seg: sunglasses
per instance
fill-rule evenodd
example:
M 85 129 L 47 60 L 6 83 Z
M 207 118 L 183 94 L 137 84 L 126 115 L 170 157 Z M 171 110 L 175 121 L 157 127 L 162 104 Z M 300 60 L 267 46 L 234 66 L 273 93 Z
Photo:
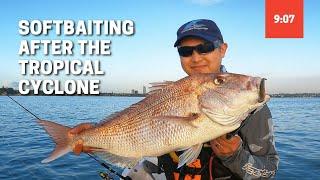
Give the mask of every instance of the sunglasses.
M 200 54 L 205 54 L 210 52 L 214 50 L 215 48 L 214 44 L 212 43 L 203 43 L 205 44 L 201 44 L 196 46 L 183 46 L 178 48 L 178 52 L 180 56 L 184 57 L 188 57 L 192 55 L 194 50 L 196 51 Z

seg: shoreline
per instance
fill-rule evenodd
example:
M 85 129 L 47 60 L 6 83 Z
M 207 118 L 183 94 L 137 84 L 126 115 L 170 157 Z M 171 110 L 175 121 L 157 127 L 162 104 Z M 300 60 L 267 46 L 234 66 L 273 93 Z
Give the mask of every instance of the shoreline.
M 0 96 L 8 96 L 6 95 L 15 96 L 114 96 L 133 97 L 144 97 L 149 94 L 147 93 L 144 94 L 136 92 L 134 93 L 116 93 L 112 92 L 110 93 L 106 92 L 94 95 L 93 95 L 87 94 L 89 95 L 84 94 L 80 95 L 78 94 L 70 95 L 72 94 L 68 94 L 54 95 L 56 94 L 51 95 L 47 95 L 40 91 L 39 94 L 34 94 L 33 91 L 30 91 L 30 93 L 26 95 L 21 95 L 18 90 L 11 88 L 6 88 L 2 87 L 1 89 L 0 87 Z M 296 97 L 320 97 L 320 93 L 276 93 L 274 94 L 268 94 L 273 98 L 277 98 Z
M 97 96 L 122 97 L 145 97 L 148 95 L 146 94 L 135 94 L 117 93 L 110 94 L 108 93 L 101 93 L 103 94 L 95 95 L 57 95 L 53 95 L 37 94 L 39 95 L 31 94 L 27 95 L 15 94 L 8 94 L 10 96 L 48 96 L 81 96 L 85 97 L 90 96 L 94 97 L 95 96 L 99 97 Z M 320 94 L 318 93 L 302 93 L 300 94 L 270 94 L 270 97 L 273 98 L 320 98 Z M 8 95 L 4 93 L 5 94 L 0 94 L 0 98 L 2 96 L 6 96 Z

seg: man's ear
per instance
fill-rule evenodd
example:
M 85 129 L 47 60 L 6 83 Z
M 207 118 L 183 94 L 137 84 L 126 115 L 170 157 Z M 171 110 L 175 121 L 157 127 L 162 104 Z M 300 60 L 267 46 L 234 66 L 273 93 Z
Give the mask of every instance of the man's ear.
M 228 47 L 228 44 L 227 43 L 222 43 L 224 44 L 221 44 L 220 48 L 219 48 L 222 59 L 224 57 Z

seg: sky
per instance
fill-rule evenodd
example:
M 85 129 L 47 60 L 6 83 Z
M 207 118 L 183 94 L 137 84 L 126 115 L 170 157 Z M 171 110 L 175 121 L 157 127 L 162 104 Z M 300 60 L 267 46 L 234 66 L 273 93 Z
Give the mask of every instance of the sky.
M 177 80 L 186 76 L 181 67 L 177 51 L 173 46 L 176 39 L 176 31 L 182 24 L 195 19 L 210 19 L 215 21 L 221 30 L 224 39 L 228 46 L 226 57 L 222 60 L 228 71 L 238 73 L 267 78 L 267 88 L 270 93 L 320 92 L 320 51 L 318 45 L 320 41 L 320 1 L 314 0 L 304 0 L 304 38 L 295 39 L 289 38 L 265 39 L 265 0 L 259 0 L 254 1 L 246 0 L 168 0 L 151 2 L 146 0 L 136 1 L 113 0 L 107 1 L 65 1 L 59 0 L 46 2 L 38 0 L 23 1 L 13 0 L 5 0 L 0 2 L 1 33 L 0 80 L 0 86 L 14 86 L 22 79 L 53 79 L 64 80 L 72 78 L 81 79 L 88 79 L 97 78 L 101 80 L 101 92 L 131 92 L 131 88 L 141 91 L 143 86 L 148 86 L 149 83 L 167 80 Z M 18 53 L 21 39 L 38 39 L 48 38 L 55 39 L 107 39 L 112 41 L 112 56 L 89 56 L 45 57 L 50 58 L 71 60 L 79 58 L 101 61 L 105 75 L 97 77 L 83 76 L 71 77 L 62 75 L 58 76 L 46 76 L 38 77 L 24 76 L 20 74 L 20 67 L 18 63 L 19 59 L 30 59 L 30 57 L 20 57 Z M 25 37 L 18 34 L 18 22 L 23 19 L 29 20 L 40 19 L 61 20 L 70 19 L 75 21 L 80 20 L 122 20 L 129 19 L 135 21 L 135 34 L 131 36 L 108 36 L 92 37 L 74 36 L 65 38 L 52 35 L 36 37 L 31 36 Z M 45 58 L 40 55 L 32 58 L 39 59 Z

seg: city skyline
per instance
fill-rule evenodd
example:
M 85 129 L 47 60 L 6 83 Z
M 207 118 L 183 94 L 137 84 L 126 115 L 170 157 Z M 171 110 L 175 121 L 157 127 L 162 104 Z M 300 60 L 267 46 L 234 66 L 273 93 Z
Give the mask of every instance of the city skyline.
M 320 92 L 320 62 L 315 59 L 320 59 L 320 53 L 317 49 L 318 47 L 320 27 L 318 20 L 320 13 L 316 7 L 320 7 L 320 1 L 304 1 L 304 39 L 265 39 L 264 34 L 264 1 L 247 1 L 215 0 L 209 1 L 185 0 L 180 2 L 176 1 L 168 1 L 156 2 L 152 4 L 145 1 L 123 3 L 116 1 L 111 4 L 103 1 L 92 3 L 77 3 L 73 1 L 64 2 L 60 1 L 48 2 L 44 4 L 13 1 L 3 1 L 0 9 L 3 25 L 0 30 L 3 40 L 0 46 L 2 53 L 0 60 L 0 87 L 16 85 L 20 79 L 30 79 L 38 77 L 20 75 L 19 59 L 31 59 L 27 56 L 18 56 L 19 43 L 23 39 L 31 39 L 44 38 L 44 36 L 36 37 L 31 36 L 25 37 L 20 36 L 18 32 L 18 21 L 22 19 L 62 19 L 82 20 L 99 19 L 130 19 L 135 22 L 136 32 L 132 37 L 112 36 L 94 36 L 90 39 L 110 39 L 112 43 L 112 55 L 103 57 L 99 56 L 91 56 L 57 57 L 63 59 L 69 60 L 78 58 L 95 60 L 100 59 L 105 76 L 94 77 L 86 76 L 41 76 L 40 79 L 58 79 L 62 81 L 69 79 L 91 79 L 96 78 L 101 80 L 101 92 L 129 92 L 133 89 L 137 89 L 143 86 L 149 86 L 149 82 L 174 81 L 186 76 L 180 65 L 179 57 L 173 45 L 176 38 L 176 31 L 181 24 L 194 19 L 205 18 L 214 20 L 220 28 L 225 40 L 229 46 L 223 62 L 228 72 L 238 73 L 267 78 L 267 90 L 271 93 L 309 93 Z M 62 37 L 48 36 L 53 39 L 57 38 L 77 40 L 85 38 L 80 36 Z M 39 55 L 34 58 L 41 60 L 46 57 Z M 60 13 L 55 13 L 58 8 Z M 47 58 L 52 59 L 49 55 Z
M 144 87 L 143 85 L 141 93 L 140 91 L 135 89 L 131 89 L 131 92 L 100 92 L 100 94 L 74 94 L 58 94 L 55 96 L 70 96 L 68 95 L 75 96 L 124 96 L 143 97 L 148 95 L 148 93 L 145 86 Z M 320 97 L 320 93 L 267 93 L 272 97 L 280 98 L 287 97 Z M 6 95 L 15 96 L 19 96 L 21 95 L 18 90 L 11 87 L 6 87 L 2 86 L 1 88 L 0 86 L 0 96 L 8 96 Z M 24 94 L 27 96 L 49 96 L 52 94 L 47 94 L 40 90 L 36 95 L 35 92 L 31 90 L 28 94 Z

